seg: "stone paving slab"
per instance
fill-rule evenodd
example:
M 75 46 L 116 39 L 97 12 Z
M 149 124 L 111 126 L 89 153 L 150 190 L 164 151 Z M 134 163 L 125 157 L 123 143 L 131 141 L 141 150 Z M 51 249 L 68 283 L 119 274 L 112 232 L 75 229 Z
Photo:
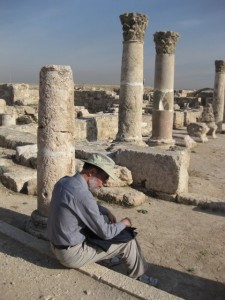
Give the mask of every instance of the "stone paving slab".
M 37 174 L 36 170 L 16 164 L 11 161 L 11 163 L 8 159 L 2 158 L 1 161 L 0 166 L 5 166 L 6 170 L 3 174 L 0 174 L 0 179 L 3 185 L 9 189 L 14 191 L 17 192 L 21 192 L 24 188 L 26 183 L 31 180 L 37 178 Z
M 13 127 L 0 127 L 0 146 L 5 148 L 16 149 L 17 146 L 19 146 L 35 144 L 37 143 L 37 137 L 35 134 L 28 132 L 20 131 Z
M 102 282 L 114 287 L 131 295 L 135 296 L 140 299 L 157 300 L 169 300 L 182 299 L 158 289 L 138 281 L 130 278 L 124 275 L 94 263 L 81 268 L 77 270 Z M 48 242 L 37 238 L 13 226 L 2 221 L 0 221 L 0 232 L 5 235 L 21 243 L 26 246 L 35 250 L 51 258 L 51 259 L 55 259 L 51 252 L 50 247 Z
M 181 194 L 177 196 L 177 202 L 180 203 L 191 205 L 194 205 L 200 207 L 204 209 L 209 209 L 214 211 L 218 211 L 225 212 L 225 199 L 222 199 L 214 198 L 210 196 L 202 195 L 194 193 L 181 193 Z

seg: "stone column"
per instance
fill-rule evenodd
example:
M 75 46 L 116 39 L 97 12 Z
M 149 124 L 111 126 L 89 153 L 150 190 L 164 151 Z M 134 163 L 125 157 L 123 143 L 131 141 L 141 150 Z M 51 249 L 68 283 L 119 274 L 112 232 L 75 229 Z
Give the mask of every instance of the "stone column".
M 224 102 L 225 94 L 224 96 L 225 90 L 225 61 L 223 60 L 216 60 L 215 63 L 215 77 L 214 86 L 213 105 L 213 110 L 215 118 L 215 122 L 218 127 L 216 132 L 222 132 L 222 126 L 223 122 L 225 122 L 224 114 L 224 110 L 225 100 Z
M 176 43 L 179 38 L 179 34 L 175 32 L 168 31 L 166 32 L 156 32 L 154 35 L 154 40 L 156 47 L 155 69 L 154 90 L 153 106 L 152 121 L 152 135 L 147 144 L 154 146 L 159 145 L 173 145 L 175 142 L 172 137 L 174 105 L 174 77 L 175 49 Z
M 116 140 L 124 142 L 132 142 L 137 143 L 142 142 L 142 135 L 141 131 L 142 115 L 143 91 L 143 48 L 145 31 L 148 25 L 148 17 L 145 15 L 137 13 L 127 13 L 120 16 L 121 23 L 123 27 L 123 50 L 121 71 L 120 92 L 119 112 L 118 129 Z
M 71 67 L 67 66 L 47 65 L 41 69 L 40 76 L 40 85 L 39 90 L 40 94 L 38 118 L 38 144 L 37 167 L 37 209 L 32 213 L 30 225 L 28 231 L 34 234 L 45 238 L 45 232 L 49 206 L 54 185 L 62 176 L 75 174 L 75 155 L 74 132 L 75 125 L 74 106 L 74 85 Z

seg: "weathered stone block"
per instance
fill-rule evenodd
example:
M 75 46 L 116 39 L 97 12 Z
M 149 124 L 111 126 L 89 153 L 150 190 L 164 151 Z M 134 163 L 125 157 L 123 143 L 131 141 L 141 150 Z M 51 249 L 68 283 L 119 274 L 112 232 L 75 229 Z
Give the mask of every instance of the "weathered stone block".
M 191 123 L 194 123 L 199 121 L 202 115 L 202 111 L 200 110 L 186 110 L 188 111 L 184 111 L 184 126 L 186 126 Z
M 218 127 L 215 122 L 210 122 L 206 123 L 209 129 L 209 131 L 207 133 L 208 136 L 212 136 L 212 138 L 216 138 L 217 137 L 216 135 L 216 131 Z
M 22 192 L 25 188 L 25 183 L 26 185 L 28 181 L 32 179 L 35 179 L 37 176 L 36 170 L 33 170 L 29 168 L 25 168 L 20 167 L 20 169 L 16 168 L 11 168 L 10 171 L 8 171 L 1 175 L 1 181 L 5 187 L 6 186 L 9 190 L 10 189 L 16 192 Z
M 132 184 L 133 181 L 131 171 L 129 170 L 125 167 L 120 166 L 116 165 L 115 168 L 114 172 L 117 177 L 116 181 L 111 178 L 110 177 L 107 183 L 107 186 L 110 187 L 118 187 L 127 186 L 131 184 Z
M 37 194 L 37 178 L 33 178 L 33 179 L 28 180 L 26 184 L 26 191 L 28 195 L 32 195 L 36 196 Z
M 180 111 L 174 111 L 173 126 L 174 129 L 178 129 L 184 127 L 184 112 Z
M 30 145 L 20 146 L 16 147 L 16 162 L 19 164 L 36 169 L 37 167 L 37 144 L 33 144 L 35 145 Z
M 110 203 L 115 203 L 131 207 L 140 205 L 146 201 L 146 197 L 145 194 L 129 187 L 104 187 L 99 190 L 97 190 L 94 194 L 98 199 L 103 200 Z
M 19 128 L 23 126 L 12 126 L 10 127 L 1 127 L 0 130 L 0 146 L 3 147 L 12 149 L 16 149 L 17 146 L 28 145 L 37 143 L 37 139 L 36 135 L 33 134 L 28 132 L 23 131 L 19 131 Z M 17 129 L 18 127 L 18 131 Z
M 0 99 L 0 114 L 4 114 L 5 112 L 6 101 L 4 99 Z
M 156 192 L 160 192 L 170 194 L 178 194 L 185 191 L 188 191 L 188 171 L 190 156 L 189 152 L 186 150 L 179 150 L 179 151 L 150 148 L 144 148 L 132 146 L 128 149 L 123 149 L 117 152 L 115 158 L 116 164 L 126 166 L 132 172 L 133 184 L 135 185 L 144 187 L 147 191 Z
M 206 135 L 208 133 L 209 129 L 209 127 L 204 123 L 198 122 L 196 123 L 192 123 L 188 124 L 187 129 L 189 135 L 195 137 L 197 137 L 199 139 L 198 141 L 203 143 L 208 141 L 208 139 Z

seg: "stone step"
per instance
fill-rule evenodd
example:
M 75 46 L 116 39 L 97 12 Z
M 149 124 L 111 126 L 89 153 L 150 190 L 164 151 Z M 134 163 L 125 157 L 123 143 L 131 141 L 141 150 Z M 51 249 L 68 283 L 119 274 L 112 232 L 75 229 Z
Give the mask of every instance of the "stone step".
M 29 129 L 26 129 L 30 127 L 21 125 L 22 126 L 14 125 L 16 126 L 4 127 L 5 126 L 0 127 L 0 147 L 2 147 L 12 149 L 16 149 L 17 146 L 29 145 L 36 144 L 37 142 L 37 135 L 33 132 L 32 132 L 24 131 Z M 33 131 L 33 127 L 32 130 Z
M 15 192 L 22 192 L 35 195 L 36 193 L 36 189 L 34 186 L 37 180 L 37 171 L 33 169 L 15 164 L 12 160 L 5 158 L 1 158 L 1 166 L 0 166 L 2 171 L 0 174 L 0 179 L 3 185 L 7 188 Z M 31 191 L 32 186 L 33 188 L 33 192 L 31 192 Z

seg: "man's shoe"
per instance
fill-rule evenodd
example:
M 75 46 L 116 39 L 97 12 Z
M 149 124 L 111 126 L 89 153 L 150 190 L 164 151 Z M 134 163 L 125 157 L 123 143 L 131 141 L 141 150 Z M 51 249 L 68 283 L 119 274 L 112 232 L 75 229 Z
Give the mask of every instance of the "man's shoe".
M 158 279 L 157 278 L 149 277 L 148 275 L 145 274 L 141 275 L 139 278 L 138 276 L 138 280 L 142 282 L 151 285 L 149 286 L 153 286 L 156 287 L 158 283 Z

